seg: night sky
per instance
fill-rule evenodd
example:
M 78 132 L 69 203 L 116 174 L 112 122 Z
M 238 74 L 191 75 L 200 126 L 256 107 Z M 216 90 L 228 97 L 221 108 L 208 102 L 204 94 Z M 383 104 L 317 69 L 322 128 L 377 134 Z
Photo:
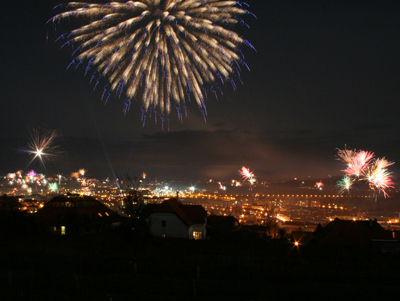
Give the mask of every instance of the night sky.
M 180 124 L 173 109 L 169 130 L 149 118 L 142 127 L 140 101 L 135 102 L 127 115 L 123 114 L 123 100 L 112 96 L 106 105 L 101 99 L 103 88 L 93 91 L 89 76 L 84 77 L 84 68 L 66 70 L 73 52 L 67 47 L 60 50 L 61 43 L 55 43 L 52 27 L 45 22 L 60 11 L 52 8 L 62 2 L 57 0 L 35 1 L 21 0 L 2 3 L 1 90 L 0 176 L 21 169 L 25 171 L 33 168 L 50 176 L 60 173 L 67 175 L 84 167 L 89 177 L 104 178 L 146 172 L 149 177 L 161 179 L 239 179 L 238 171 L 242 165 L 247 166 L 261 179 L 273 181 L 297 178 L 321 178 L 340 174 L 344 166 L 335 157 L 338 148 L 350 147 L 375 152 L 376 156 L 397 162 L 391 169 L 397 180 L 400 168 L 400 48 L 400 2 L 396 0 L 369 1 L 343 0 L 328 1 L 248 0 L 249 8 L 257 17 L 245 16 L 250 28 L 238 26 L 237 30 L 255 46 L 256 52 L 246 47 L 242 49 L 251 72 L 243 70 L 241 77 L 244 85 L 238 82 L 236 92 L 228 85 L 217 99 L 210 96 L 206 101 L 208 115 L 206 124 L 194 100 L 188 104 L 188 115 Z M 28 166 L 31 157 L 24 152 L 29 138 L 29 129 L 40 126 L 58 130 L 62 135 L 57 142 L 62 153 L 46 165 L 46 171 L 37 161 Z

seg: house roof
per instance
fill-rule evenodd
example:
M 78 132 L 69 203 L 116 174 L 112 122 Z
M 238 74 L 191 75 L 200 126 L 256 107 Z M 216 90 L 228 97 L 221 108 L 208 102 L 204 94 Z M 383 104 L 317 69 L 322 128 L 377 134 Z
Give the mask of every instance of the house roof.
M 391 240 L 393 239 L 390 234 L 375 221 L 357 221 L 336 219 L 323 227 L 320 231 L 316 233 L 314 241 L 318 244 L 328 246 L 351 246 L 366 245 L 370 244 L 372 240 Z
M 186 225 L 190 226 L 194 224 L 204 224 L 206 221 L 206 217 L 207 215 L 205 209 L 200 205 L 184 205 L 176 199 L 174 198 L 163 201 L 160 205 L 154 206 L 152 212 L 162 212 L 175 213 Z
M 56 225 L 60 223 L 65 223 L 62 217 L 70 216 L 68 217 L 76 216 L 76 217 L 85 215 L 98 220 L 97 223 L 102 223 L 113 222 L 118 217 L 116 213 L 103 204 L 92 197 L 72 195 L 61 195 L 55 197 L 45 204 L 43 208 L 38 211 L 35 216 L 39 221 L 49 225 Z

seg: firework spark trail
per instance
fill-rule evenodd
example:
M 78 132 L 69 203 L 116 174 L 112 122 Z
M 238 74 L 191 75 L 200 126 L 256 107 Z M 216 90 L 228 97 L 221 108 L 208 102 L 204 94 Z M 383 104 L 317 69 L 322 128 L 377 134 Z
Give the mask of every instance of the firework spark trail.
M 379 158 L 375 160 L 373 167 L 375 168 L 372 168 L 376 171 L 385 169 L 390 166 L 394 164 L 394 162 L 387 161 L 384 156 L 383 158 Z
M 356 153 L 356 150 L 347 149 L 345 146 L 345 149 L 342 150 L 338 149 L 337 157 L 339 157 L 336 159 L 343 161 L 344 163 L 351 164 L 353 158 Z
M 239 49 L 242 44 L 254 49 L 249 42 L 230 29 L 237 23 L 247 26 L 241 18 L 244 15 L 254 15 L 242 7 L 243 3 L 236 1 L 202 0 L 138 0 L 140 1 L 114 2 L 102 4 L 71 2 L 65 5 L 67 11 L 56 15 L 51 20 L 53 24 L 71 18 L 87 22 L 83 26 L 60 36 L 68 39 L 64 45 L 76 45 L 75 56 L 71 64 L 79 64 L 83 61 L 89 62 L 85 72 L 92 68 L 96 69 L 96 74 L 107 78 L 110 83 L 110 90 L 120 94 L 124 88 L 129 103 L 141 94 L 145 112 L 158 109 L 160 117 L 169 117 L 171 101 L 175 101 L 177 107 L 184 107 L 186 97 L 192 96 L 206 116 L 204 101 L 206 94 L 204 88 L 211 88 L 214 83 L 231 83 L 235 89 L 234 77 L 239 78 L 241 65 L 248 68 Z

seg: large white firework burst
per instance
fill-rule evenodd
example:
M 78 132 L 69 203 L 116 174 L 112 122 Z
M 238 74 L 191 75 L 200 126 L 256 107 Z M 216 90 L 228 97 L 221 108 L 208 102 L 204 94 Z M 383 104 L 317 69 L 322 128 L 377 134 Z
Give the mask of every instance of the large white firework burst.
M 251 44 L 232 30 L 232 25 L 238 23 L 245 24 L 241 17 L 246 14 L 251 14 L 247 9 L 247 4 L 237 1 L 201 0 L 139 0 L 141 1 L 113 2 L 101 4 L 74 2 L 66 4 L 67 11 L 54 16 L 51 20 L 55 22 L 72 18 L 86 24 L 59 37 L 67 40 L 66 44 L 72 44 L 77 47 L 71 64 L 87 63 L 86 72 L 93 68 L 97 71 L 92 76 L 92 80 L 98 76 L 108 78 L 109 84 L 107 92 L 114 91 L 117 95 L 126 94 L 125 111 L 129 108 L 132 100 L 141 97 L 143 103 L 142 112 L 154 111 L 157 119 L 157 111 L 162 119 L 170 113 L 171 103 L 175 103 L 180 120 L 182 115 L 179 110 L 185 106 L 185 99 L 193 98 L 206 116 L 205 100 L 208 89 L 216 94 L 219 84 L 231 83 L 235 89 L 234 77 L 239 76 L 240 67 L 246 65 L 238 47 L 243 44 L 253 48 Z

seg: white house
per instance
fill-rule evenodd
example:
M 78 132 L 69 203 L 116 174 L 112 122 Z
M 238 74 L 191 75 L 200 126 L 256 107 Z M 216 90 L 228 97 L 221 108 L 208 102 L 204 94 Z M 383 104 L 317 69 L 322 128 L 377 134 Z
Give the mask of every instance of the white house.
M 187 238 L 190 239 L 204 239 L 206 236 L 206 230 L 207 214 L 204 208 L 200 205 L 184 205 L 176 199 L 169 199 L 154 207 L 148 218 L 151 233 L 155 236 L 162 237 Z

